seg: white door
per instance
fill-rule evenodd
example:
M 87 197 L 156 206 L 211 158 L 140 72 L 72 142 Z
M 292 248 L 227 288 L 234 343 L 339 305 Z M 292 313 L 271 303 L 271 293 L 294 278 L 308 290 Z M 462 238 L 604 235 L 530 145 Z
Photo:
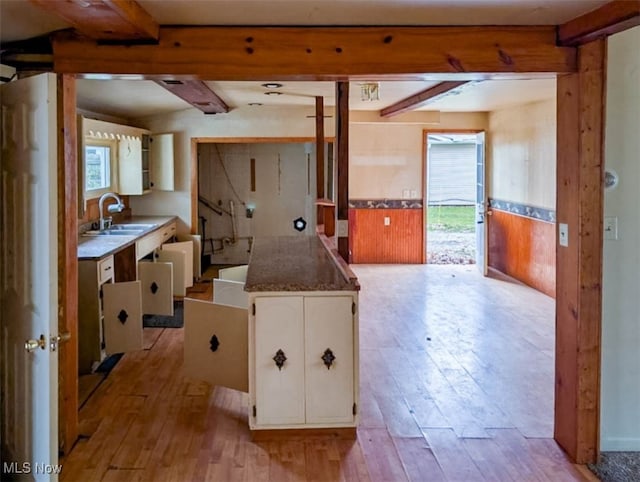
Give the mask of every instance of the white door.
M 353 298 L 349 296 L 304 297 L 305 323 L 305 375 L 306 423 L 314 424 L 348 423 L 353 421 L 354 384 L 353 319 L 352 306 Z
M 58 311 L 57 194 L 57 148 L 56 77 L 51 74 L 43 74 L 0 86 L 1 107 L 0 256 L 1 336 L 2 408 L 1 441 L 4 461 L 17 464 L 3 467 L 14 473 L 26 468 L 22 463 L 29 463 L 31 468 L 53 466 L 58 460 L 58 353 L 51 348 L 51 338 L 57 336 Z M 57 480 L 57 475 L 34 472 L 27 477 L 33 480 Z M 28 352 L 25 340 L 41 340 L 41 347 L 34 343 Z
M 476 222 L 476 263 L 479 270 L 482 274 L 486 276 L 488 271 L 486 254 L 487 236 L 485 219 L 486 215 L 486 197 L 485 174 L 485 132 L 477 133 L 476 142 L 476 208 L 475 212 Z

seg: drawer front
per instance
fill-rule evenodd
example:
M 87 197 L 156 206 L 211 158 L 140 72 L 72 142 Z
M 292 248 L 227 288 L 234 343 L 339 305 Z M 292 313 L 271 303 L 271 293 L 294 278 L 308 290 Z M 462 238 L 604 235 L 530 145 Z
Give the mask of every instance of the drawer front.
M 142 258 L 150 253 L 155 249 L 159 247 L 162 243 L 162 237 L 164 231 L 160 230 L 145 236 L 136 242 L 136 259 L 138 260 Z
M 113 256 L 110 256 L 98 262 L 98 279 L 99 285 L 113 278 L 114 274 L 113 273 L 114 268 Z
M 165 242 L 169 239 L 176 235 L 176 230 L 177 230 L 175 221 L 167 226 L 161 229 L 162 236 L 161 243 Z

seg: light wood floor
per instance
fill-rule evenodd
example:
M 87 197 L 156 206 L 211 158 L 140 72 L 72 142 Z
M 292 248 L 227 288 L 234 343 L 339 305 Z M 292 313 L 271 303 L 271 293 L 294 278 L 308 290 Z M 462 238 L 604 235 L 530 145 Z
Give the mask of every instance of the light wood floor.
M 560 481 L 595 480 L 585 468 L 572 465 L 552 439 L 553 413 L 553 300 L 521 285 L 478 277 L 473 266 L 355 266 L 362 285 L 360 302 L 361 390 L 361 420 L 356 441 L 317 437 L 253 443 L 248 430 L 246 394 L 184 379 L 181 375 L 183 329 L 146 329 L 144 351 L 126 355 L 80 411 L 82 438 L 63 462 L 62 481 L 70 481 L 314 481 Z M 194 294 L 199 297 L 210 296 L 210 292 Z

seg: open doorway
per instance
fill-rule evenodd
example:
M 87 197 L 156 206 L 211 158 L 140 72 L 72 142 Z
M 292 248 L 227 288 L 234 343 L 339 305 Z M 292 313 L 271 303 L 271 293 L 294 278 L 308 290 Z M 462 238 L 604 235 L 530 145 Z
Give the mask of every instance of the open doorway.
M 485 193 L 484 184 L 484 132 L 450 132 L 424 132 L 425 164 L 426 244 L 426 259 L 428 264 L 477 264 L 480 270 L 484 272 L 485 235 L 484 228 Z

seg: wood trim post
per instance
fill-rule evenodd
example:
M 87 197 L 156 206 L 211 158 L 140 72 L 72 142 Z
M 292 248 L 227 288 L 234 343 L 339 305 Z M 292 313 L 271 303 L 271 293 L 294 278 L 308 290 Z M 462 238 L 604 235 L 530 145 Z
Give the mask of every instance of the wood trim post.
M 69 342 L 59 344 L 59 447 L 64 454 L 69 453 L 79 434 L 78 423 L 78 260 L 77 253 L 78 231 L 78 158 L 76 102 L 76 80 L 74 75 L 62 74 L 57 76 L 57 115 L 58 137 L 57 169 L 58 197 L 58 298 L 59 308 L 58 327 L 59 333 L 69 332 L 71 336 Z
M 579 47 L 578 73 L 558 76 L 557 88 L 557 223 L 568 225 L 568 247 L 557 244 L 556 279 L 556 361 L 554 437 L 575 463 L 583 464 L 596 461 L 599 451 L 600 383 L 600 349 L 602 306 L 603 183 L 603 149 L 606 59 L 606 40 L 600 39 Z
M 191 150 L 190 177 L 191 199 L 191 223 L 190 234 L 198 234 L 198 215 L 199 205 L 198 201 L 199 197 L 198 180 L 198 138 L 191 138 Z M 204 238 L 202 242 L 204 246 Z
M 324 113 L 323 96 L 315 96 L 315 121 L 316 143 L 316 186 L 317 184 L 316 199 L 322 199 L 325 195 L 324 162 L 324 145 L 325 141 L 324 130 Z
M 335 144 L 335 156 L 337 168 L 337 217 L 338 251 L 342 258 L 348 263 L 350 262 L 349 241 L 349 230 L 348 226 L 349 222 L 349 160 L 349 82 L 336 82 L 335 109 L 335 135 L 336 139 Z

